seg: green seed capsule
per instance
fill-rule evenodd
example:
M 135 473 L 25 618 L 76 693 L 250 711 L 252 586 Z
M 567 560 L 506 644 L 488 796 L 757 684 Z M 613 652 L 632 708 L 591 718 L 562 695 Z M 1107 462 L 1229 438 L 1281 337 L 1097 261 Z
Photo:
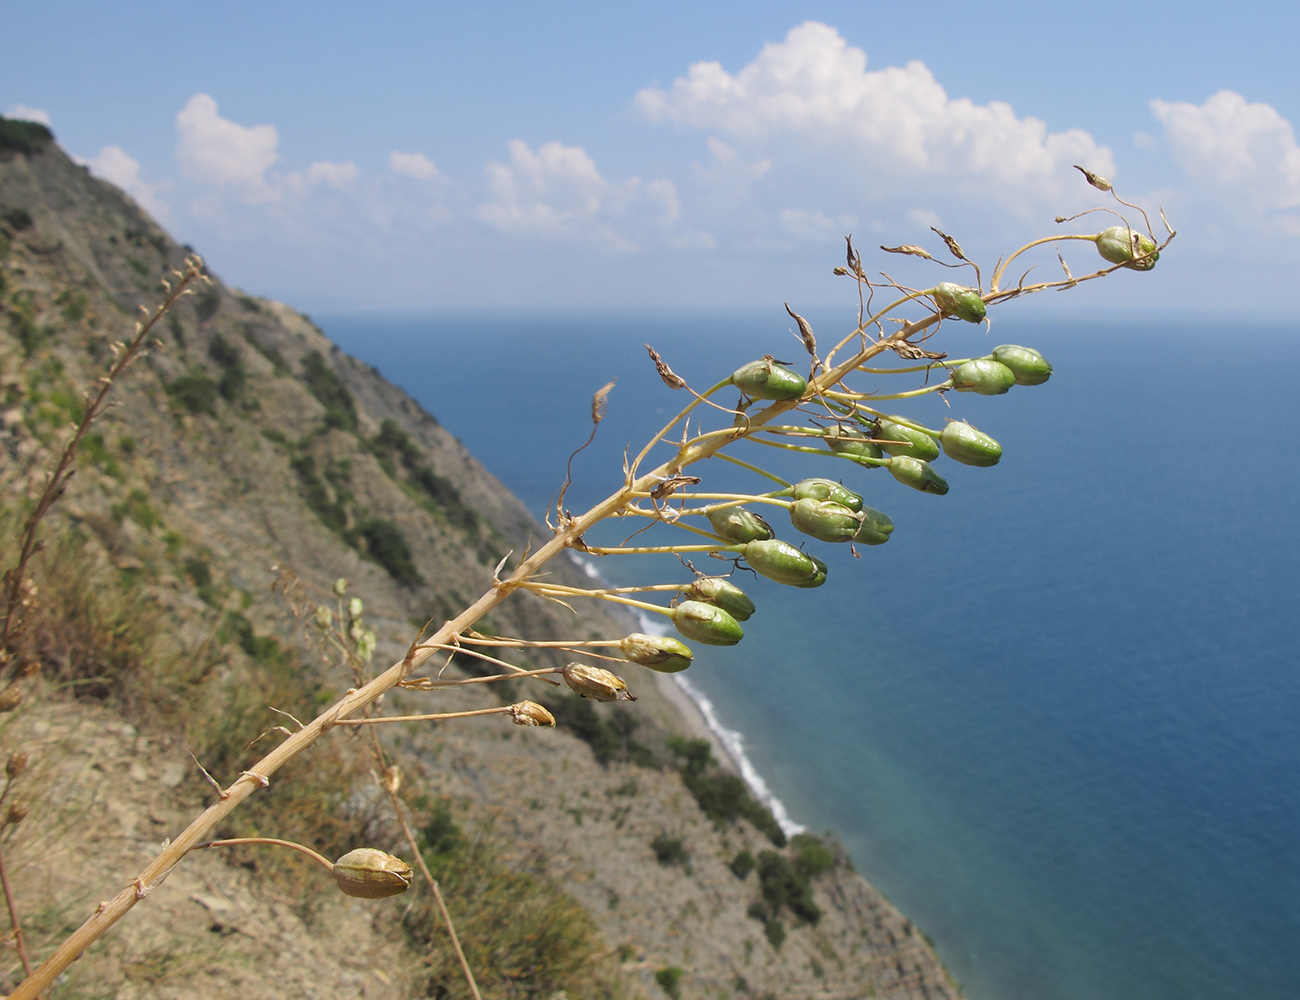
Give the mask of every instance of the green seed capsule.
M 1002 345 L 995 348 L 991 355 L 993 359 L 1009 368 L 1015 376 L 1016 384 L 1024 386 L 1038 385 L 1048 381 L 1053 371 L 1052 365 L 1036 350 L 1015 345 Z
M 702 577 L 682 588 L 681 593 L 689 599 L 700 601 L 720 607 L 738 621 L 745 621 L 755 612 L 755 606 L 748 596 L 738 587 L 725 578 L 719 577 Z
M 652 636 L 640 633 L 633 633 L 620 640 L 619 645 L 621 651 L 627 660 L 657 671 L 667 673 L 675 673 L 686 669 L 691 665 L 693 654 L 689 647 L 676 638 L 665 636 Z
M 860 527 L 860 518 L 855 512 L 835 502 L 806 498 L 796 501 L 790 508 L 791 521 L 796 529 L 822 541 L 834 543 L 850 541 Z
M 796 483 L 791 489 L 791 496 L 796 501 L 804 499 L 829 500 L 855 511 L 862 509 L 863 498 L 836 481 L 822 478 L 809 478 Z
M 744 546 L 743 555 L 750 567 L 760 574 L 779 583 L 790 585 L 819 585 L 807 583 L 819 573 L 817 561 L 792 545 L 778 539 L 753 540 Z
M 944 496 L 949 490 L 949 485 L 941 476 L 934 472 L 929 463 L 907 456 L 897 456 L 890 459 L 889 470 L 896 480 L 919 491 Z
M 1006 393 L 1016 382 L 1016 376 L 1009 367 L 991 358 L 982 358 L 966 362 L 958 367 L 952 374 L 953 387 L 959 392 L 974 392 L 984 395 L 994 395 Z
M 749 398 L 759 400 L 783 400 L 796 399 L 803 395 L 807 387 L 807 381 L 795 371 L 768 358 L 744 365 L 732 374 L 732 382 Z
M 814 566 L 815 571 L 813 575 L 795 583 L 792 585 L 802 588 L 809 588 L 818 587 L 825 583 L 827 572 L 827 566 L 823 561 L 814 556 L 809 556 L 810 559 Z
M 852 541 L 870 545 L 884 544 L 888 540 L 894 529 L 894 525 L 891 519 L 884 513 L 869 507 L 863 507 L 862 514 L 862 521 L 858 532 L 853 536 Z
M 675 627 L 684 636 L 709 645 L 734 645 L 743 638 L 743 630 L 736 620 L 726 611 L 712 604 L 687 600 L 670 610 Z
M 1113 226 L 1099 233 L 1096 238 L 1096 245 L 1101 256 L 1110 263 L 1123 264 L 1132 269 L 1143 271 L 1151 270 L 1155 265 L 1159 257 L 1155 242 L 1145 234 L 1125 226 Z
M 1002 449 L 999 443 L 986 434 L 977 430 L 965 421 L 951 421 L 946 425 L 941 438 L 941 443 L 944 453 L 957 462 L 968 465 L 980 467 L 988 467 L 998 463 L 1002 454 Z
M 891 455 L 908 455 L 926 461 L 930 461 L 938 457 L 940 453 L 938 445 L 930 435 L 907 425 L 898 423 L 886 417 L 879 419 L 879 429 L 876 436 L 883 440 L 906 441 L 906 444 L 880 444 L 881 450 Z
M 943 313 L 971 323 L 978 323 L 984 321 L 986 314 L 986 306 L 976 289 L 958 285 L 950 282 L 945 282 L 936 286 L 932 294 L 937 305 Z
M 710 511 L 707 516 L 715 533 L 730 542 L 741 543 L 757 540 L 774 538 L 775 532 L 761 516 L 739 507 L 730 507 Z
M 837 425 L 824 430 L 823 437 L 830 450 L 849 457 L 859 464 L 869 468 L 874 467 L 871 461 L 860 461 L 860 459 L 881 459 L 882 452 L 879 446 L 867 440 L 870 434 L 865 428 L 844 428 Z

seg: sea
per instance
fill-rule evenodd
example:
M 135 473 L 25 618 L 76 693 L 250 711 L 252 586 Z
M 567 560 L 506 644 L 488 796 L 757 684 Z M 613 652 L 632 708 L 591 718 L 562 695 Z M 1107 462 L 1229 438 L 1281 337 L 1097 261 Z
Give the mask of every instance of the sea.
M 1050 382 L 997 396 L 933 395 L 882 405 L 936 429 L 949 417 L 967 419 L 1002 443 L 1004 459 L 990 470 L 936 462 L 952 487 L 945 497 L 914 493 L 877 468 L 746 445 L 738 456 L 786 478 L 838 477 L 896 522 L 888 545 L 859 549 L 811 543 L 830 568 L 825 587 L 801 591 L 760 580 L 742 583 L 759 608 L 735 648 L 698 647 L 689 684 L 788 824 L 835 833 L 857 868 L 923 930 L 972 1000 L 1262 1000 L 1300 996 L 1300 406 L 1300 324 L 1246 317 L 1067 315 L 1004 309 L 992 329 L 947 323 L 932 345 L 956 357 L 979 357 L 1003 342 L 1036 347 L 1056 366 Z M 626 447 L 634 453 L 689 400 L 659 380 L 644 348 L 650 343 L 690 385 L 703 389 L 765 353 L 805 365 L 792 321 L 781 311 L 468 312 L 423 315 L 343 314 L 316 317 L 329 337 L 408 391 L 540 517 L 554 500 L 570 456 L 592 431 L 592 393 L 615 380 L 594 443 L 574 457 L 565 506 L 577 512 L 619 487 Z M 674 557 L 629 556 L 599 560 L 601 575 L 622 584 L 682 581 L 687 573 Z M 761 478 L 713 459 L 696 469 L 705 489 L 765 492 Z M 853 310 L 807 313 L 823 347 L 854 326 Z M 871 376 L 860 386 L 890 392 L 907 379 Z M 629 532 L 621 522 L 598 540 L 616 543 Z M 802 540 L 772 507 L 781 536 Z M 697 569 L 723 566 L 695 554 Z

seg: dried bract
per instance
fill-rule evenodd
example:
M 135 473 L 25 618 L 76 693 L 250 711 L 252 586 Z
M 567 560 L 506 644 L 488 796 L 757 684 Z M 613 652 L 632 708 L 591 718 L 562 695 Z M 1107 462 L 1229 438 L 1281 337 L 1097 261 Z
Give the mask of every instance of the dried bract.
M 523 701 L 510 706 L 510 717 L 513 724 L 521 726 L 544 727 L 554 728 L 556 724 L 555 718 L 546 708 L 535 702 L 529 701 Z

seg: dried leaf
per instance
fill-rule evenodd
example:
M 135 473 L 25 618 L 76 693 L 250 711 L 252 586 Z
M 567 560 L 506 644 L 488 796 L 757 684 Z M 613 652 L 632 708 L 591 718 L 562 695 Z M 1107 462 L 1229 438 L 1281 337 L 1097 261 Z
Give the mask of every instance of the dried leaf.
M 699 484 L 702 479 L 692 476 L 673 476 L 661 482 L 650 492 L 650 496 L 657 501 L 665 499 L 683 487 Z
M 1074 168 L 1080 171 L 1084 176 L 1089 184 L 1095 188 L 1104 192 L 1108 192 L 1112 191 L 1113 187 L 1112 183 L 1107 179 L 1076 164 Z
M 920 257 L 927 260 L 933 260 L 932 255 L 922 247 L 915 245 L 901 245 L 893 248 L 881 245 L 880 249 L 889 253 L 911 255 Z
M 1075 280 L 1067 264 L 1059 250 L 1057 250 L 1058 258 L 1067 280 L 1074 284 Z
M 968 261 L 959 243 L 952 237 L 943 232 L 937 228 L 932 226 L 930 229 L 942 238 L 953 256 L 962 261 Z
M 901 358 L 908 360 L 918 360 L 922 359 L 933 360 L 941 360 L 947 356 L 945 352 L 931 352 L 909 342 L 905 341 L 894 341 L 889 344 L 890 348 Z
M 615 386 L 615 381 L 611 381 L 606 384 L 593 395 L 592 404 L 592 416 L 593 424 L 598 425 L 606 414 L 607 408 L 607 398 L 609 394 Z
M 688 387 L 686 381 L 676 374 L 662 359 L 658 352 L 646 343 L 646 348 L 651 359 L 654 364 L 661 379 L 669 388 L 674 390 Z
M 796 313 L 785 302 L 785 307 L 789 315 L 795 320 L 798 325 L 801 338 L 808 353 L 815 357 L 816 355 L 816 343 L 813 331 L 810 325 L 803 317 Z

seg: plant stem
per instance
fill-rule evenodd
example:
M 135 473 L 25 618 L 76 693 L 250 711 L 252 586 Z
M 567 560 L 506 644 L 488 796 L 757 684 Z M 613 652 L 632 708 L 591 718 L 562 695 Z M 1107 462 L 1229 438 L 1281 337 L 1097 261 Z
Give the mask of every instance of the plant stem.
M 13 932 L 15 947 L 18 953 L 26 977 L 31 977 L 32 969 L 26 948 L 24 936 L 6 871 L 3 854 L 3 845 L 0 843 L 0 887 L 3 891 Z
M 250 844 L 280 846 L 292 849 L 313 859 L 332 874 L 334 867 L 333 863 L 317 852 L 301 844 L 276 838 L 248 837 L 217 840 L 194 845 L 190 850 L 198 850 L 230 846 Z
M 341 719 L 330 724 L 340 726 L 361 726 L 403 722 L 434 721 L 509 713 L 513 706 L 501 706 L 493 708 L 444 713 L 434 713 L 406 716 L 384 716 L 355 719 Z
M 793 485 L 783 479 L 757 466 L 722 452 L 718 452 L 713 457 L 732 463 L 773 481 L 786 488 Z

